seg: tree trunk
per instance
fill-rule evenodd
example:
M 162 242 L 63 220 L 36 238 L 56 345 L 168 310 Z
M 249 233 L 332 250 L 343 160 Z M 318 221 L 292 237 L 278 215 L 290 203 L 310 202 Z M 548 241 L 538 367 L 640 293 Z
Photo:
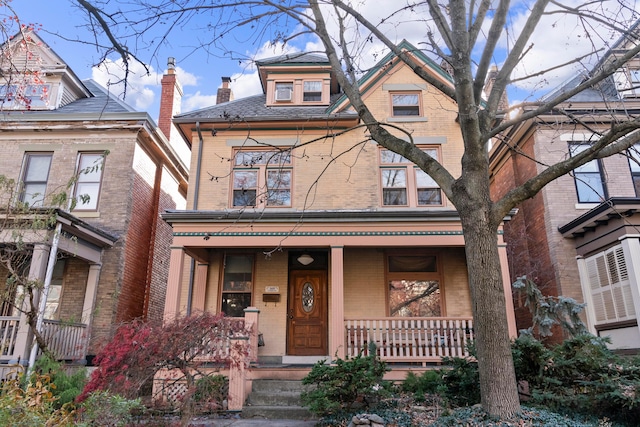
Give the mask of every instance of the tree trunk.
M 473 312 L 482 404 L 483 408 L 491 415 L 507 418 L 519 412 L 520 408 L 510 343 L 504 292 L 497 242 L 497 230 L 488 221 L 487 210 L 468 204 L 459 210 L 463 226 L 470 288 L 472 296 Z

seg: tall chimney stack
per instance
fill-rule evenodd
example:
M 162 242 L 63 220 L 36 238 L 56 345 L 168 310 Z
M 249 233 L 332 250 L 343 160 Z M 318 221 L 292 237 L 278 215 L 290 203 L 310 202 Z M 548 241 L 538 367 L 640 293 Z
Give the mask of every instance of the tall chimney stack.
M 224 103 L 233 100 L 233 95 L 230 87 L 228 86 L 231 81 L 231 77 L 222 77 L 222 87 L 218 88 L 217 95 L 216 104 Z
M 162 87 L 158 125 L 160 129 L 169 140 L 177 141 L 181 138 L 177 135 L 177 130 L 172 123 L 172 117 L 180 113 L 181 101 L 183 94 L 182 88 L 175 73 L 176 65 L 175 58 L 169 57 L 167 63 L 167 72 L 163 76 L 161 82 Z

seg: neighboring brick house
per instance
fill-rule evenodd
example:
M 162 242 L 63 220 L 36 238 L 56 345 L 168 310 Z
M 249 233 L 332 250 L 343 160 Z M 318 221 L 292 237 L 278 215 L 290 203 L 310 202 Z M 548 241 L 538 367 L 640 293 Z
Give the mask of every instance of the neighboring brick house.
M 256 62 L 264 93 L 174 116 L 174 123 L 193 146 L 187 210 L 170 210 L 162 216 L 173 228 L 171 267 L 165 307 L 165 319 L 204 310 L 239 317 L 258 314 L 258 329 L 265 342 L 252 357 L 262 363 L 280 365 L 307 364 L 322 358 L 353 356 L 374 340 L 382 358 L 390 362 L 439 362 L 444 355 L 466 355 L 465 344 L 473 340 L 472 315 L 462 228 L 459 215 L 433 180 L 404 158 L 377 145 L 368 135 L 337 83 L 326 56 L 302 52 Z M 390 53 L 359 81 L 364 100 L 376 116 L 384 117 L 390 131 L 399 134 L 393 127 L 405 129 L 418 145 L 440 160 L 454 175 L 459 174 L 463 145 L 453 100 L 418 78 L 410 68 Z M 444 84 L 453 85 L 449 74 L 405 41 L 400 45 Z M 505 246 L 500 245 L 505 291 L 510 295 Z M 510 331 L 515 335 L 515 321 L 511 314 Z M 222 91 L 228 91 L 228 79 L 223 78 Z M 218 97 L 230 100 L 227 92 Z
M 20 75 L 7 76 L 1 89 L 0 134 L 0 174 L 16 180 L 21 187 L 20 198 L 35 209 L 48 204 L 46 196 L 61 188 L 78 172 L 95 166 L 90 173 L 81 173 L 71 190 L 71 195 L 89 194 L 89 203 L 79 203 L 72 211 L 56 210 L 56 219 L 61 231 L 57 245 L 52 232 L 45 238 L 33 238 L 33 253 L 29 275 L 44 282 L 48 264 L 53 268 L 44 327 L 58 358 L 77 361 L 93 354 L 117 323 L 137 318 L 162 319 L 170 253 L 171 229 L 159 216 L 163 210 L 184 208 L 187 187 L 188 171 L 176 151 L 189 148 L 182 138 L 170 142 L 166 137 L 170 124 L 161 131 L 147 113 L 136 111 L 113 96 L 92 80 L 81 81 L 56 53 L 34 33 L 27 33 L 26 38 L 16 37 L 3 46 L 15 63 L 29 71 L 37 71 L 40 80 L 19 86 Z M 31 339 L 25 321 L 10 303 L 5 303 L 0 317 L 1 363 L 27 361 Z M 15 102 L 15 92 L 21 89 L 28 102 Z M 0 267 L 0 288 L 4 288 L 7 272 Z M 176 79 L 170 66 L 169 75 Z M 10 238 L 2 244 L 12 244 Z
M 512 281 L 523 274 L 534 280 L 546 295 L 570 297 L 587 304 L 585 319 L 592 333 L 611 337 L 613 349 L 640 350 L 640 332 L 637 320 L 640 315 L 640 234 L 637 227 L 640 223 L 640 180 L 640 145 L 629 152 L 590 162 L 575 171 L 552 182 L 533 198 L 522 203 L 517 214 L 505 226 L 505 239 L 507 243 Z M 635 58 L 598 86 L 582 91 L 558 107 L 567 114 L 550 114 L 523 123 L 504 135 L 505 144 L 496 144 L 491 153 L 493 197 L 497 198 L 550 165 L 588 147 L 600 131 L 604 132 L 613 120 L 627 120 L 631 117 L 635 118 L 640 110 L 640 58 Z M 608 63 L 625 52 L 627 47 L 638 42 L 628 38 L 621 38 L 594 69 Z M 531 326 L 531 316 L 516 293 L 514 302 L 519 329 Z M 580 73 L 557 90 L 571 90 L 584 80 Z M 552 337 L 553 342 L 563 338 L 559 332 Z M 637 31 L 638 23 L 631 31 Z

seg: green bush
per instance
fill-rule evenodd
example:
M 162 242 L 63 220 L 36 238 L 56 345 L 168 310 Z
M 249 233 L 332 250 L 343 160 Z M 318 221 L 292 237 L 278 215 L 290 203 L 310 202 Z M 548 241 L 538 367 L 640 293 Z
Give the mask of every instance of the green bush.
M 0 426 L 26 427 L 41 426 L 47 427 L 52 426 L 60 427 L 73 426 L 74 411 L 71 405 L 65 405 L 59 409 L 55 407 L 56 399 L 52 392 L 53 387 L 48 376 L 34 373 L 30 382 L 25 384 L 21 379 L 9 379 L 4 381 L 0 389 Z
M 228 393 L 228 378 L 222 375 L 208 375 L 198 379 L 195 384 L 195 388 L 192 399 L 197 408 L 198 412 L 217 412 L 223 410 L 223 401 L 227 399 Z
M 389 394 L 389 384 L 384 382 L 382 378 L 387 369 L 386 364 L 376 356 L 367 356 L 359 355 L 354 358 L 344 360 L 338 358 L 333 365 L 329 365 L 323 360 L 315 364 L 310 372 L 303 380 L 304 385 L 311 386 L 301 394 L 303 405 L 308 406 L 311 412 L 319 416 L 336 413 L 342 410 L 349 411 L 355 407 L 365 410 L 375 403 L 381 398 Z
M 471 361 L 463 358 L 453 357 L 445 357 L 442 362 L 449 367 L 442 370 L 442 384 L 438 389 L 443 399 L 452 406 L 469 406 L 480 402 L 480 395 L 479 376 L 477 362 Z
M 78 420 L 76 425 L 79 427 L 123 427 L 129 425 L 137 414 L 142 412 L 144 408 L 139 398 L 134 400 L 130 399 L 104 391 L 99 390 L 89 394 L 83 402 L 79 411 Z
M 68 403 L 74 402 L 76 398 L 82 391 L 87 381 L 86 368 L 81 368 L 77 369 L 71 374 L 66 371 L 63 364 L 46 356 L 42 356 L 36 362 L 34 366 L 34 371 L 40 375 L 46 375 L 49 379 L 52 386 L 51 391 L 55 399 L 54 404 L 54 408 L 59 408 Z M 33 383 L 34 376 L 31 381 Z
M 549 359 L 545 365 L 539 379 L 539 386 L 532 388 L 532 401 L 558 411 L 570 411 L 608 418 L 634 426 L 640 418 L 640 365 L 637 359 L 623 359 L 607 349 L 605 340 L 588 334 L 584 334 L 567 340 L 550 350 Z
M 517 338 L 512 345 L 512 353 L 516 375 L 518 381 L 527 381 L 531 387 L 535 387 L 539 386 L 544 375 L 545 368 L 551 357 L 551 353 L 549 349 L 545 347 L 542 343 L 531 336 L 525 334 Z
M 406 377 L 401 386 L 402 391 L 418 395 L 431 394 L 438 392 L 439 389 L 443 383 L 441 370 L 430 370 L 424 371 L 421 375 L 417 375 L 412 372 L 409 372 Z

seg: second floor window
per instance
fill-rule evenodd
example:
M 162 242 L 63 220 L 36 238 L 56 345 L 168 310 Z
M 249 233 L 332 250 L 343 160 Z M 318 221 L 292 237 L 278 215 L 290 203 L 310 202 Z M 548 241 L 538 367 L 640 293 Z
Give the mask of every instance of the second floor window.
M 579 167 L 574 170 L 574 176 L 578 200 L 579 203 L 599 203 L 607 198 L 606 187 L 602 174 L 601 162 L 597 159 L 595 159 Z M 589 144 L 570 144 L 570 154 L 574 156 L 589 148 Z
M 77 201 L 75 210 L 97 210 L 98 203 L 102 181 L 104 156 L 103 153 L 80 153 L 79 156 L 77 172 L 77 180 L 74 195 Z
M 232 207 L 284 207 L 291 206 L 291 182 L 292 174 L 290 153 L 274 151 L 236 151 L 234 158 L 234 167 L 232 181 Z
M 383 206 L 439 206 L 443 204 L 441 190 L 437 184 L 431 177 L 408 160 L 400 155 L 388 150 L 382 149 L 380 154 Z M 438 148 L 422 148 L 425 152 L 435 159 L 438 160 Z
M 46 190 L 53 153 L 28 153 L 25 155 L 22 179 L 22 190 L 20 200 L 32 207 L 40 207 L 44 205 Z

